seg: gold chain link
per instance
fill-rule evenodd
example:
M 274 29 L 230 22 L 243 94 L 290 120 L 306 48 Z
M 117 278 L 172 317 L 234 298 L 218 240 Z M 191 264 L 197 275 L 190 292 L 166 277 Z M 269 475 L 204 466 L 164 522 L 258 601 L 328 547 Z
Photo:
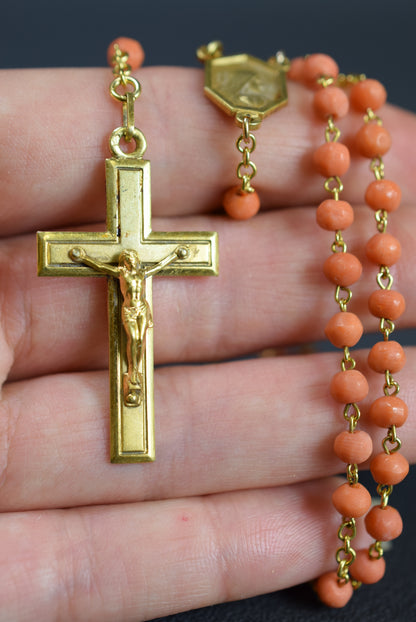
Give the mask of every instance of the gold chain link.
M 112 132 L 110 139 L 110 149 L 115 157 L 130 157 L 141 158 L 146 148 L 146 141 L 144 135 L 139 129 L 135 127 L 134 103 L 141 93 L 141 87 L 139 82 L 135 78 L 131 76 L 131 67 L 128 63 L 128 53 L 124 51 L 116 44 L 114 54 L 112 58 L 113 70 L 115 77 L 109 88 L 111 96 L 117 101 L 122 102 L 122 111 L 123 125 Z M 134 150 L 128 153 L 124 152 L 121 148 L 120 143 L 123 138 L 128 143 L 133 139 L 136 145 Z
M 251 153 L 256 149 L 256 140 L 254 134 L 250 132 L 250 123 L 251 119 L 250 115 L 244 115 L 242 122 L 242 133 L 236 141 L 237 150 L 243 155 L 242 161 L 237 165 L 237 176 L 242 182 L 241 190 L 246 193 L 254 192 L 254 188 L 251 187 L 251 181 L 257 173 L 257 168 L 250 158 Z
M 387 266 L 379 266 L 379 272 L 376 278 L 378 284 L 381 289 L 386 290 L 390 290 L 393 284 L 394 279 Z M 387 281 L 386 283 L 383 281 Z
M 370 169 L 374 174 L 377 180 L 380 180 L 384 178 L 384 163 L 381 156 L 376 156 L 378 157 L 373 158 L 370 163 Z

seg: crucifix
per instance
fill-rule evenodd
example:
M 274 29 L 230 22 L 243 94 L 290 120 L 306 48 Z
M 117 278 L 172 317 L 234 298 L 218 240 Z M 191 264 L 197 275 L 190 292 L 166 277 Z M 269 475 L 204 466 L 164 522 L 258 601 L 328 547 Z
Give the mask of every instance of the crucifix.
M 129 156 L 107 159 L 106 164 L 107 204 L 107 232 L 38 232 L 38 271 L 40 276 L 108 276 L 108 295 L 111 422 L 111 462 L 137 462 L 154 460 L 153 363 L 152 314 L 152 276 L 157 273 L 164 275 L 216 275 L 218 271 L 217 234 L 210 232 L 155 232 L 151 231 L 150 182 L 150 162 Z
M 153 232 L 151 228 L 150 162 L 142 158 L 147 143 L 141 131 L 134 126 L 134 101 L 140 92 L 140 85 L 129 73 L 126 56 L 119 55 L 116 66 L 119 73 L 110 88 L 111 95 L 122 102 L 124 126 L 113 130 L 109 146 L 114 157 L 106 160 L 107 227 L 106 232 L 38 232 L 38 275 L 43 276 L 108 276 L 109 353 L 110 379 L 110 429 L 111 461 L 117 463 L 153 461 L 155 456 L 153 390 L 152 279 L 153 275 L 218 275 L 218 247 L 217 234 L 212 232 Z M 126 154 L 119 144 L 122 139 L 135 142 L 135 149 Z M 134 88 L 122 94 L 117 91 L 121 84 L 125 89 Z

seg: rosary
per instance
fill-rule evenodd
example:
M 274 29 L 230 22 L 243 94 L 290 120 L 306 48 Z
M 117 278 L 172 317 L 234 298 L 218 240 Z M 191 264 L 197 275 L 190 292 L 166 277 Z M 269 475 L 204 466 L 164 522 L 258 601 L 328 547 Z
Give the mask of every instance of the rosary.
M 324 141 L 311 155 L 317 172 L 323 179 L 325 197 L 316 209 L 317 226 L 333 234 L 329 255 L 323 263 L 323 273 L 333 285 L 337 310 L 324 329 L 328 340 L 343 353 L 339 367 L 327 389 L 341 413 L 340 421 L 346 427 L 334 438 L 334 453 L 345 464 L 346 481 L 335 490 L 332 501 L 341 518 L 338 531 L 339 546 L 335 553 L 336 569 L 321 576 L 314 585 L 320 599 L 330 607 L 343 607 L 362 584 L 376 583 L 386 570 L 382 543 L 398 537 L 403 529 L 400 514 L 389 502 L 394 486 L 405 478 L 410 467 L 402 454 L 397 429 L 405 423 L 409 410 L 399 395 L 400 388 L 396 375 L 406 363 L 402 346 L 390 337 L 406 305 L 401 293 L 393 289 L 394 278 L 390 268 L 400 259 L 401 243 L 388 232 L 389 217 L 400 206 L 401 192 L 396 182 L 386 179 L 383 159 L 392 142 L 378 112 L 387 99 L 383 84 L 364 76 L 340 74 L 336 62 L 321 53 L 289 61 L 282 51 L 266 62 L 246 54 L 224 57 L 221 42 L 215 41 L 199 48 L 196 55 L 205 65 L 205 94 L 236 122 L 242 132 L 236 141 L 239 158 L 236 184 L 224 192 L 223 206 L 229 217 L 243 221 L 256 215 L 262 202 L 251 182 L 258 172 L 252 156 L 257 144 L 254 132 L 267 116 L 288 103 L 286 77 L 314 90 L 313 107 L 323 125 Z M 109 94 L 122 106 L 123 125 L 112 132 L 109 143 L 112 158 L 106 159 L 107 227 L 105 232 L 38 232 L 38 271 L 41 276 L 108 276 L 108 289 L 111 462 L 151 462 L 155 456 L 153 392 L 153 350 L 152 277 L 156 275 L 218 275 L 218 239 L 214 232 L 153 232 L 151 228 L 150 163 L 142 158 L 146 149 L 145 137 L 135 124 L 135 102 L 142 89 L 131 73 L 142 65 L 144 55 L 139 42 L 121 37 L 110 45 L 108 59 L 114 73 Z M 353 206 L 341 198 L 344 188 L 342 178 L 350 166 L 350 151 L 341 141 L 340 120 L 347 115 L 350 107 L 363 114 L 363 124 L 356 136 L 356 150 L 370 161 L 369 183 L 363 199 L 375 215 L 375 229 L 365 248 L 367 258 L 374 266 L 375 289 L 368 298 L 369 311 L 377 320 L 381 338 L 369 351 L 368 366 L 382 377 L 380 392 L 365 415 L 369 422 L 386 430 L 381 449 L 369 462 L 380 500 L 373 508 L 369 491 L 359 482 L 359 466 L 374 454 L 371 436 L 358 428 L 361 416 L 359 404 L 369 393 L 367 379 L 357 367 L 351 348 L 358 344 L 364 329 L 358 316 L 348 310 L 353 286 L 361 277 L 362 264 L 347 248 L 344 232 L 354 223 Z M 354 547 L 358 518 L 363 516 L 366 529 L 373 541 L 369 548 L 357 551 Z

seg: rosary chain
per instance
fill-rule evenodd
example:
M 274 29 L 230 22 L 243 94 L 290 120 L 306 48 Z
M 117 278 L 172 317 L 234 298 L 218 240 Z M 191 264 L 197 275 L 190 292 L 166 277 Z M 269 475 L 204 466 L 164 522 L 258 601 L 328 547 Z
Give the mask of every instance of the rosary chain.
M 242 186 L 241 190 L 246 193 L 255 191 L 254 190 L 251 185 L 251 181 L 255 176 L 257 172 L 257 168 L 253 161 L 250 160 L 251 153 L 256 149 L 256 140 L 254 134 L 250 130 L 250 123 L 251 119 L 250 115 L 245 115 L 242 120 L 242 133 L 236 141 L 237 150 L 243 155 L 242 161 L 237 166 L 237 178 L 242 181 Z

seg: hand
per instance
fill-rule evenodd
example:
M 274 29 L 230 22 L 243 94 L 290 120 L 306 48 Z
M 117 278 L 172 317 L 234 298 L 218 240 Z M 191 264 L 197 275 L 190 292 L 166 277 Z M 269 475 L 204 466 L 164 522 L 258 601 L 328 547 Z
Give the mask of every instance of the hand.
M 156 463 L 136 465 L 109 464 L 109 408 L 105 279 L 36 278 L 36 229 L 87 229 L 105 219 L 104 180 L 105 136 L 121 123 L 119 106 L 102 96 L 112 77 L 109 70 L 9 71 L 4 115 L 0 116 L 0 135 L 8 151 L 2 150 L 1 196 L 13 209 L 1 209 L 1 329 L 0 370 L 2 379 L 0 477 L 2 557 L 0 592 L 1 620 L 89 621 L 142 620 L 295 585 L 333 567 L 340 517 L 331 507 L 331 492 L 337 484 L 331 476 L 345 468 L 332 454 L 333 437 L 345 428 L 341 409 L 328 394 L 329 379 L 339 368 L 341 352 L 288 355 L 284 348 L 321 339 L 326 322 L 336 310 L 332 287 L 322 275 L 322 263 L 331 251 L 332 235 L 317 228 L 314 208 L 324 196 L 322 181 L 311 168 L 312 150 L 323 142 L 323 126 L 313 118 L 310 91 L 290 84 L 290 105 L 266 119 L 257 133 L 256 184 L 264 209 L 254 220 L 242 224 L 209 212 L 218 207 L 223 190 L 235 183 L 237 127 L 202 96 L 203 76 L 200 70 L 140 69 L 143 96 L 136 102 L 137 118 L 152 150 L 154 230 L 214 230 L 220 235 L 220 277 L 191 279 L 157 277 L 154 284 L 155 360 Z M 396 288 L 407 295 L 407 310 L 399 326 L 414 326 L 416 304 L 414 251 L 416 226 L 414 174 L 416 123 L 414 116 L 388 106 L 380 112 L 395 141 L 385 160 L 387 176 L 403 185 L 403 206 L 391 218 L 389 229 L 403 244 L 402 266 L 394 272 Z M 367 161 L 359 160 L 345 177 L 345 198 L 356 204 L 356 224 L 345 235 L 349 249 L 363 259 L 365 242 L 375 231 L 374 218 L 363 204 L 363 191 L 371 179 Z M 355 287 L 351 310 L 359 311 L 367 330 L 377 330 L 377 321 L 367 313 L 367 297 L 375 288 L 375 268 L 365 264 L 365 275 Z M 407 366 L 399 376 L 404 399 L 414 401 L 416 356 L 409 348 Z M 20 146 L 6 139 L 18 119 L 20 133 L 37 146 L 37 160 L 28 159 L 23 167 Z M 416 424 L 410 421 L 403 430 L 404 454 L 411 460 L 416 456 Z M 280 348 L 281 356 L 232 360 L 268 348 Z M 339 124 L 348 137 L 362 124 L 354 114 Z M 372 397 L 381 393 L 382 378 L 369 372 Z M 72 127 L 64 155 L 58 148 L 57 134 L 65 134 Z M 356 353 L 358 368 L 366 372 L 366 352 Z M 371 430 L 378 444 L 384 431 Z M 31 99 L 20 98 L 23 83 Z M 37 122 L 47 118 L 48 132 Z M 52 104 L 65 89 L 58 108 Z

